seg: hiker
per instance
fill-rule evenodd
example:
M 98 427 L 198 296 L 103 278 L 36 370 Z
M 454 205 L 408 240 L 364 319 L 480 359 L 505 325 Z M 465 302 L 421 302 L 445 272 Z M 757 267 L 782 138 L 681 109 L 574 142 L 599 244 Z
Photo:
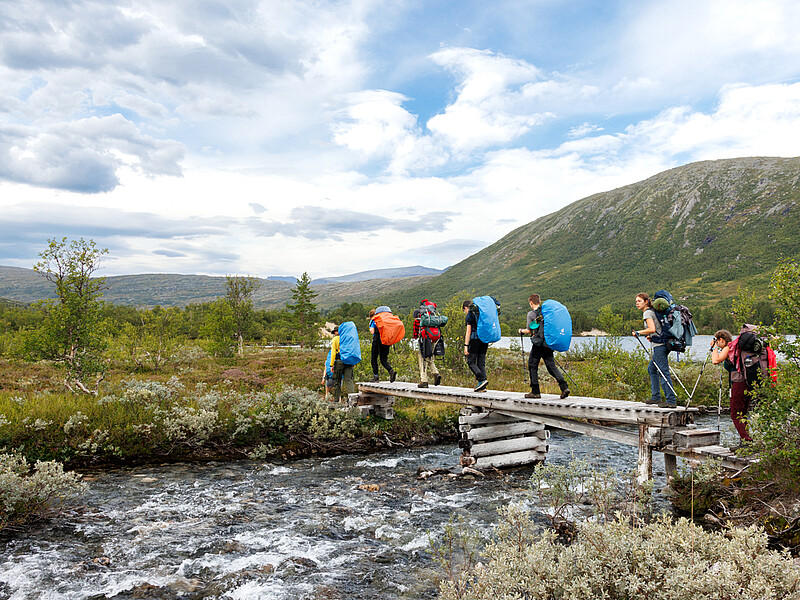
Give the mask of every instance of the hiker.
M 325 391 L 324 400 L 328 401 L 332 394 L 335 383 L 333 373 L 331 362 L 332 351 L 329 351 L 326 359 L 321 383 L 324 385 Z
M 396 373 L 389 362 L 388 357 L 391 346 L 382 344 L 380 332 L 378 327 L 374 319 L 377 309 L 373 309 L 369 311 L 370 324 L 369 322 L 369 330 L 372 335 L 371 360 L 371 364 L 373 375 L 372 382 L 380 382 L 378 362 L 379 358 L 381 363 L 387 371 L 389 375 L 389 381 L 394 382 L 396 378 Z M 389 313 L 388 307 L 380 307 L 386 308 Z
M 746 426 L 742 419 L 748 412 L 748 402 L 745 396 L 746 381 L 737 383 L 735 387 L 733 381 L 736 370 L 732 362 L 729 358 L 733 337 L 730 331 L 723 329 L 717 331 L 712 342 L 711 355 L 712 364 L 721 364 L 728 374 L 730 393 L 730 416 L 739 436 L 743 440 L 749 441 L 750 437 L 746 430 Z M 736 398 L 734 398 L 734 387 L 736 388 Z
M 528 367 L 531 385 L 531 393 L 524 394 L 526 398 L 541 398 L 538 373 L 539 361 L 543 360 L 548 372 L 557 382 L 561 391 L 560 398 L 565 398 L 569 396 L 570 392 L 568 385 L 562 372 L 556 365 L 553 350 L 546 344 L 544 334 L 544 320 L 541 308 L 541 300 L 539 294 L 532 294 L 529 298 L 529 304 L 531 309 L 527 314 L 528 327 L 517 330 L 519 334 L 531 334 L 531 349 L 528 362 Z
M 341 402 L 342 386 L 347 393 L 348 389 L 351 393 L 355 393 L 354 370 L 354 365 L 346 364 L 341 360 L 339 327 L 335 326 L 333 332 L 334 336 L 331 343 L 331 355 L 333 357 L 333 377 L 334 381 L 333 396 L 335 402 Z
M 421 326 L 421 319 L 423 314 L 428 314 L 436 309 L 436 304 L 424 298 L 420 304 L 420 308 L 415 309 L 412 314 L 413 321 L 412 338 L 418 340 L 418 360 L 420 376 L 419 388 L 428 388 L 428 373 L 433 376 L 433 384 L 438 386 L 441 382 L 441 377 L 435 363 L 434 347 L 441 338 L 439 327 Z
M 465 315 L 465 319 L 466 329 L 464 343 L 464 355 L 466 356 L 467 364 L 477 380 L 477 384 L 474 389 L 475 392 L 483 392 L 487 390 L 488 382 L 485 366 L 486 355 L 488 348 L 488 343 L 484 342 L 478 338 L 477 330 L 478 322 L 477 313 L 471 309 L 473 305 L 472 300 L 465 300 L 462 305 L 462 309 Z
M 650 376 L 651 390 L 651 398 L 645 402 L 648 404 L 657 404 L 663 408 L 676 408 L 677 401 L 669 369 L 668 358 L 669 351 L 666 344 L 652 341 L 649 337 L 661 334 L 661 325 L 658 319 L 648 294 L 640 293 L 635 296 L 635 307 L 643 312 L 644 329 L 631 332 L 636 337 L 645 335 L 651 343 L 650 361 L 648 365 L 648 372 Z M 660 388 L 664 391 L 665 401 L 662 403 Z
M 752 441 L 746 427 L 746 419 L 755 399 L 754 388 L 759 385 L 770 380 L 775 381 L 777 376 L 775 374 L 776 358 L 767 341 L 763 340 L 756 335 L 757 326 L 745 324 L 741 329 L 738 337 L 727 345 L 728 350 L 723 364 L 729 372 L 730 382 L 730 414 L 735 427 L 742 441 Z

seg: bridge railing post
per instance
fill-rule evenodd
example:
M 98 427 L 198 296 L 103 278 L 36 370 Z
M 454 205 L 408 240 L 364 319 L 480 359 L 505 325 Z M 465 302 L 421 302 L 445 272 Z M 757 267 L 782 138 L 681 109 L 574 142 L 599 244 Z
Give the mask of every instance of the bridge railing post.
M 637 470 L 637 484 L 643 485 L 652 479 L 652 459 L 653 449 L 650 442 L 649 429 L 648 424 L 639 422 L 638 427 L 639 435 Z

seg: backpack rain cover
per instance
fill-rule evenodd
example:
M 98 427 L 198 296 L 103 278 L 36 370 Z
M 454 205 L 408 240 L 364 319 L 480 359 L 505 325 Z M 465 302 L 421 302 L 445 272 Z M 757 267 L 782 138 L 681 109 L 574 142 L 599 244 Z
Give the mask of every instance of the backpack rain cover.
M 477 322 L 477 335 L 480 340 L 485 343 L 491 343 L 499 341 L 501 338 L 500 326 L 496 300 L 490 296 L 481 296 L 473 299 L 473 304 L 477 306 L 479 311 Z
M 546 300 L 542 305 L 542 312 L 544 327 L 544 334 L 545 342 L 552 350 L 562 352 L 569 350 L 572 337 L 572 324 L 571 317 L 566 307 L 558 301 L 552 300 Z
M 353 321 L 348 321 L 343 323 L 339 326 L 340 348 L 340 360 L 347 365 L 353 365 L 358 364 L 361 360 L 361 350 L 356 327 Z

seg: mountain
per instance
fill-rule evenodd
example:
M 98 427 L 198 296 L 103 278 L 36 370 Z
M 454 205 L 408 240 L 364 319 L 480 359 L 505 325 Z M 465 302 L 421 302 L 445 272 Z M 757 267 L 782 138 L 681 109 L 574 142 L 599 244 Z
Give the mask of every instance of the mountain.
M 497 242 L 453 266 L 443 274 L 392 299 L 397 306 L 414 306 L 422 296 L 441 300 L 473 290 L 478 294 L 493 294 L 504 304 L 525 307 L 531 292 L 560 300 L 572 308 L 595 314 L 602 305 L 631 306 L 636 292 L 652 293 L 666 288 L 692 308 L 704 307 L 736 294 L 739 284 L 765 295 L 772 270 L 783 257 L 800 259 L 800 158 L 772 158 L 756 157 L 693 163 L 663 172 L 643 181 L 588 197 L 512 231 Z
M 159 305 L 166 307 L 211 301 L 226 293 L 226 277 L 177 274 L 141 274 L 106 277 L 103 300 L 115 304 L 148 307 Z M 363 302 L 424 283 L 441 271 L 417 266 L 413 267 L 380 270 L 312 281 L 311 287 L 319 294 L 315 301 L 320 308 L 329 309 L 346 302 Z M 34 270 L 5 266 L 0 266 L 0 299 L 28 303 L 55 296 L 53 286 Z M 270 277 L 260 280 L 261 286 L 254 294 L 254 306 L 270 309 L 283 308 L 291 299 L 291 290 L 296 284 L 296 278 Z M 366 274 L 375 275 L 372 279 L 364 278 Z
M 331 283 L 338 283 L 357 282 L 375 279 L 393 279 L 410 277 L 425 276 L 432 277 L 442 273 L 445 271 L 416 265 L 412 267 L 391 268 L 366 271 L 344 276 L 325 278 L 314 280 L 314 285 L 321 285 Z

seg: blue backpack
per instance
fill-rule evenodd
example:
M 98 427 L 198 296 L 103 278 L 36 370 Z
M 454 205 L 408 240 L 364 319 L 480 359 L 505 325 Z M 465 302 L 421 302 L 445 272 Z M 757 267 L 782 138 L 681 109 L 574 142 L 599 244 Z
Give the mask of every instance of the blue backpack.
M 572 337 L 572 322 L 571 317 L 566 307 L 558 301 L 552 300 L 545 300 L 542 306 L 542 312 L 545 342 L 548 347 L 555 351 L 563 352 L 569 350 Z
M 342 362 L 347 365 L 357 365 L 361 360 L 361 348 L 357 330 L 355 325 L 352 321 L 348 321 L 341 324 L 338 328 L 340 340 L 339 357 Z
M 476 332 L 478 339 L 485 343 L 491 343 L 499 341 L 501 337 L 499 318 L 499 302 L 491 296 L 481 296 L 472 299 L 473 306 L 477 308 L 478 315 Z
M 333 379 L 333 372 L 332 367 L 333 369 L 331 352 L 333 351 L 329 351 L 327 357 L 325 364 L 325 375 L 327 379 Z

